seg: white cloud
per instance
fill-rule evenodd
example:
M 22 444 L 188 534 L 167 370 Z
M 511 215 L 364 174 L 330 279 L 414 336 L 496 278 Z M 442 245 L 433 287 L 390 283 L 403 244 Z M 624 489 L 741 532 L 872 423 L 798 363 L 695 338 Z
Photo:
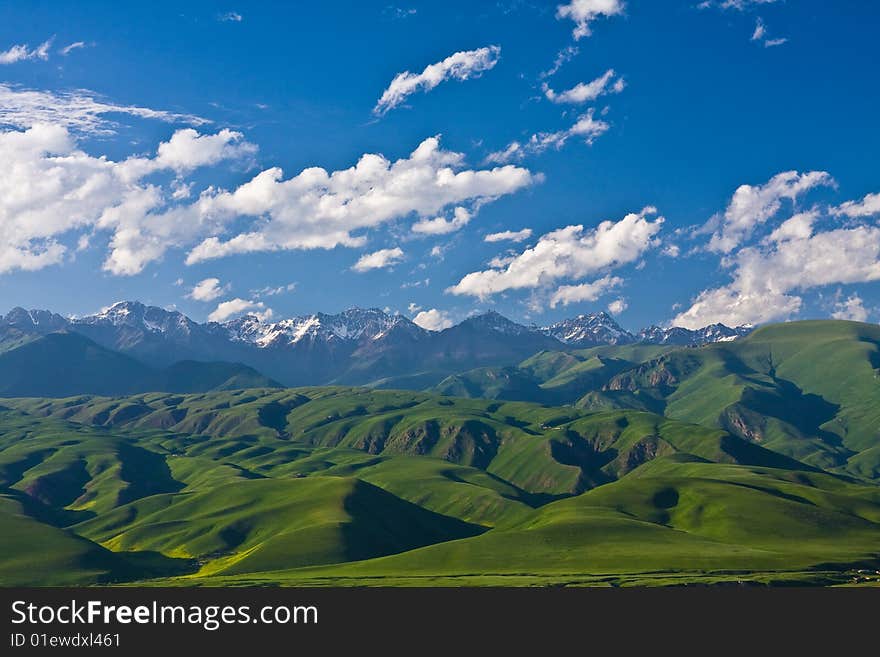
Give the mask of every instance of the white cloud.
M 448 234 L 459 230 L 469 223 L 473 214 L 463 207 L 454 208 L 452 219 L 448 219 L 442 216 L 431 219 L 423 219 L 419 221 L 412 226 L 412 231 L 420 234 L 437 235 Z
M 0 273 L 16 269 L 34 270 L 62 262 L 67 252 L 66 239 L 109 232 L 110 240 L 104 270 L 117 275 L 135 275 L 170 249 L 197 246 L 188 254 L 188 263 L 235 253 L 363 245 L 366 237 L 352 233 L 398 219 L 436 217 L 452 207 L 452 225 L 460 224 L 479 206 L 542 179 L 523 168 L 507 166 L 484 170 L 464 169 L 462 155 L 440 149 L 437 138 L 427 139 L 408 157 L 392 163 L 379 155 L 365 154 L 353 168 L 330 173 L 316 167 L 285 181 L 279 168 L 266 170 L 231 192 L 210 186 L 193 200 L 188 200 L 193 183 L 181 178 L 195 167 L 212 165 L 229 158 L 249 157 L 256 148 L 228 129 L 202 136 L 192 129 L 180 130 L 158 147 L 155 156 L 135 156 L 119 161 L 89 155 L 78 148 L 76 138 L 62 125 L 39 124 L 24 131 L 0 131 L 0 161 L 6 165 L 4 176 L 0 176 Z M 230 227 L 243 231 L 228 238 Z M 145 178 L 157 172 L 164 176 Z
M 838 215 L 843 215 L 852 218 L 856 218 L 872 216 L 880 214 L 880 193 L 872 193 L 867 195 L 859 201 L 848 201 L 835 208 L 834 213 Z
M 193 248 L 187 259 L 188 264 L 238 253 L 268 251 L 362 246 L 367 238 L 352 233 L 413 215 L 421 219 L 434 218 L 448 207 L 476 207 L 539 181 L 541 176 L 511 165 L 485 170 L 463 169 L 463 155 L 441 149 L 437 137 L 424 140 L 409 157 L 392 162 L 377 154 L 364 154 L 354 167 L 330 173 L 319 167 L 308 168 L 286 181 L 280 168 L 267 169 L 233 191 L 215 191 L 204 194 L 184 214 L 181 220 L 198 223 L 206 220 L 227 221 L 235 217 L 250 216 L 259 218 L 252 230 L 238 234 L 224 241 L 214 235 Z
M 567 90 L 557 93 L 545 83 L 541 86 L 546 98 L 556 104 L 581 104 L 594 101 L 601 96 L 612 93 L 620 93 L 625 87 L 624 79 L 619 77 L 614 81 L 615 72 L 613 69 L 609 69 L 601 76 L 588 83 L 580 83 Z
M 601 17 L 609 17 L 622 14 L 625 7 L 623 0 L 572 0 L 566 4 L 557 6 L 557 19 L 568 18 L 575 22 L 575 28 L 572 33 L 575 40 L 591 35 L 590 23 Z
M 587 301 L 591 302 L 596 300 L 610 290 L 623 284 L 623 278 L 608 275 L 593 282 L 574 285 L 564 285 L 559 287 L 552 295 L 550 299 L 550 308 L 556 308 L 560 303 L 564 306 Z
M 780 0 L 705 0 L 698 4 L 696 8 L 705 9 L 715 7 L 722 9 L 731 9 L 743 11 L 752 6 L 772 4 Z
M 775 216 L 781 208 L 783 200 L 795 201 L 797 197 L 818 186 L 835 184 L 828 172 L 816 171 L 801 174 L 795 171 L 788 171 L 776 175 L 765 184 L 760 186 L 742 185 L 737 189 L 723 215 L 713 217 L 706 226 L 707 230 L 717 226 L 708 245 L 709 251 L 729 253 L 745 240 L 749 238 L 757 227 Z
M 590 108 L 587 112 L 581 115 L 573 126 L 565 130 L 553 132 L 544 132 L 535 134 L 524 144 L 514 141 L 503 150 L 491 153 L 486 158 L 486 162 L 500 164 L 522 159 L 525 155 L 541 153 L 551 148 L 560 149 L 573 137 L 580 137 L 588 145 L 592 145 L 596 139 L 610 129 L 610 125 L 603 120 L 594 118 L 594 108 Z
M 610 313 L 614 315 L 618 315 L 624 312 L 628 308 L 628 304 L 626 298 L 618 298 L 609 303 L 607 307 Z
M 514 141 L 502 150 L 493 152 L 486 156 L 485 161 L 487 163 L 502 164 L 520 160 L 524 158 L 526 154 L 526 148 L 518 141 Z
M 509 231 L 511 230 L 488 234 L 484 238 L 484 242 L 493 243 L 503 241 L 521 242 L 531 237 L 533 232 L 529 227 L 518 231 Z
M 201 281 L 195 285 L 187 296 L 194 300 L 208 302 L 216 299 L 225 294 L 229 286 L 221 286 L 219 278 L 208 278 Z
M 243 17 L 240 13 L 233 11 L 229 11 L 218 16 L 218 21 L 223 22 L 234 22 L 238 23 L 242 21 Z
M 540 78 L 544 79 L 552 76 L 556 74 L 564 64 L 572 60 L 579 52 L 579 48 L 574 45 L 568 45 L 557 53 L 557 55 L 551 68 L 540 73 Z
M 673 258 L 677 258 L 680 254 L 680 247 L 675 244 L 667 244 L 661 251 L 662 255 Z
M 140 177 L 151 172 L 168 169 L 180 173 L 184 173 L 201 167 L 214 165 L 224 160 L 244 158 L 254 155 L 257 151 L 257 146 L 244 140 L 242 133 L 223 128 L 215 134 L 200 134 L 194 129 L 189 128 L 176 131 L 168 141 L 160 144 L 155 158 L 130 158 L 124 165 Z M 176 190 L 177 198 L 186 198 L 189 194 L 189 189 L 182 193 Z
M 49 57 L 49 53 L 54 37 L 49 39 L 33 49 L 27 44 L 14 45 L 5 51 L 0 51 L 0 65 L 6 65 L 29 60 L 39 60 L 46 61 Z
M 411 8 L 392 6 L 386 6 L 382 13 L 392 19 L 399 20 L 405 19 L 413 16 L 417 14 L 417 9 Z
M 79 49 L 86 48 L 87 44 L 82 41 L 77 41 L 70 44 L 60 49 L 59 51 L 62 56 L 66 56 L 70 54 L 73 50 Z
M 763 20 L 759 17 L 756 22 L 756 26 L 751 37 L 751 41 L 757 41 L 761 42 L 765 48 L 775 47 L 787 43 L 788 39 L 786 38 L 769 38 L 768 35 L 766 25 Z
M 63 126 L 39 124 L 25 131 L 0 131 L 0 159 L 5 165 L 5 175 L 0 176 L 0 273 L 16 269 L 33 270 L 61 262 L 67 249 L 59 240 L 68 233 L 106 231 L 111 232 L 110 251 L 103 268 L 115 274 L 134 274 L 142 270 L 145 264 L 160 257 L 168 247 L 193 238 L 210 227 L 208 223 L 180 222 L 164 213 L 170 200 L 168 190 L 155 183 L 146 183 L 141 179 L 145 174 L 177 163 L 173 158 L 157 165 L 160 155 L 153 159 L 136 157 L 117 162 L 104 157 L 93 157 L 78 149 L 75 138 Z
M 297 284 L 296 282 L 278 286 L 267 286 L 256 290 L 252 290 L 251 293 L 253 297 L 275 296 L 295 291 Z
M 422 309 L 422 307 L 414 302 L 410 302 L 408 305 L 408 311 L 410 314 L 414 314 L 418 312 Z
M 866 322 L 870 312 L 863 306 L 863 301 L 857 294 L 853 294 L 844 301 L 835 304 L 835 311 L 831 314 L 834 319 Z
M 474 50 L 457 52 L 441 61 L 427 66 L 421 73 L 416 74 L 406 71 L 395 76 L 389 86 L 383 93 L 373 111 L 377 115 L 382 115 L 401 104 L 411 95 L 419 91 L 429 91 L 448 79 L 466 80 L 480 76 L 484 72 L 493 68 L 499 60 L 501 48 L 497 46 L 490 46 Z
M 811 222 L 802 217 L 760 245 L 743 248 L 722 262 L 733 269 L 731 283 L 719 288 L 703 290 L 688 309 L 672 320 L 673 325 L 695 328 L 718 322 L 733 326 L 744 324 L 758 324 L 787 318 L 798 312 L 802 305 L 802 298 L 792 293 L 826 285 L 865 282 L 880 280 L 880 228 L 873 226 L 834 229 L 813 234 Z
M 414 317 L 413 322 L 424 329 L 432 331 L 440 331 L 452 327 L 454 323 L 447 312 L 436 309 L 429 310 L 420 312 Z
M 109 135 L 114 133 L 118 124 L 105 117 L 109 114 L 123 114 L 144 119 L 152 119 L 172 123 L 184 123 L 197 126 L 211 123 L 207 119 L 185 114 L 181 114 L 141 107 L 120 105 L 96 100 L 91 92 L 81 90 L 57 93 L 16 88 L 0 82 L 0 125 L 23 129 L 39 124 L 49 124 L 65 127 L 73 131 L 90 135 Z
M 619 221 L 604 221 L 592 230 L 585 230 L 582 225 L 568 226 L 543 235 L 534 246 L 525 250 L 503 266 L 470 273 L 446 291 L 453 294 L 474 296 L 483 299 L 507 290 L 547 287 L 561 279 L 579 280 L 597 272 L 622 266 L 638 260 L 644 252 L 657 244 L 655 238 L 663 222 L 662 216 L 652 221 L 647 216 L 657 213 L 655 208 L 645 208 L 642 212 L 629 214 Z
M 763 39 L 766 34 L 766 27 L 764 21 L 759 17 L 757 20 L 755 29 L 751 37 L 751 41 L 758 41 Z
M 400 262 L 404 257 L 404 252 L 398 247 L 383 249 L 362 256 L 352 267 L 353 271 L 364 272 L 371 270 L 390 267 Z
M 813 232 L 813 225 L 819 215 L 818 209 L 796 214 L 784 222 L 767 237 L 767 241 L 774 242 L 782 242 L 791 239 L 808 239 Z
M 208 321 L 215 322 L 224 322 L 234 317 L 245 313 L 253 315 L 262 321 L 266 321 L 272 317 L 273 313 L 272 308 L 267 308 L 263 302 L 259 302 L 237 298 L 231 300 L 220 302 L 214 311 L 208 315 Z

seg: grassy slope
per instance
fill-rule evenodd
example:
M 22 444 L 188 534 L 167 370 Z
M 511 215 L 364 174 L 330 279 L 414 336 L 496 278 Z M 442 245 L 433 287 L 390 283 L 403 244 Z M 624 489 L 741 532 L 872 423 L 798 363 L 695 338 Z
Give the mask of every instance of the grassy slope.
M 880 488 L 869 481 L 826 474 L 819 467 L 843 468 L 866 477 L 877 474 L 877 327 L 845 322 L 805 322 L 760 330 L 744 341 L 697 349 L 661 350 L 607 380 L 615 386 L 593 399 L 599 408 L 638 392 L 673 416 L 702 421 L 703 427 L 644 411 L 611 408 L 592 413 L 578 408 L 351 388 L 252 389 L 189 395 L 153 393 L 126 398 L 6 399 L 0 417 L 0 584 L 129 581 L 135 576 L 163 583 L 404 584 L 666 583 L 749 578 L 758 581 L 840 581 L 856 568 L 880 569 Z M 538 355 L 530 367 L 582 377 L 625 355 L 618 350 Z M 46 545 L 45 557 L 34 554 L 34 544 Z
M 609 382 L 609 395 L 649 395 L 661 401 L 664 415 L 708 426 L 721 426 L 767 447 L 819 467 L 875 478 L 880 472 L 880 451 L 876 450 L 880 420 L 880 382 L 877 375 L 880 359 L 880 326 L 842 321 L 804 321 L 762 328 L 742 340 L 673 352 L 618 375 Z
M 623 480 L 542 507 L 520 523 L 471 538 L 427 547 L 400 555 L 334 567 L 291 570 L 266 574 L 267 579 L 293 584 L 438 582 L 442 577 L 465 583 L 541 582 L 640 576 L 642 583 L 659 574 L 672 579 L 681 574 L 715 576 L 726 571 L 777 573 L 832 570 L 842 564 L 877 568 L 880 542 L 880 490 L 872 486 L 857 486 L 826 475 L 688 461 L 673 457 L 656 460 Z M 238 581 L 259 582 L 250 575 Z

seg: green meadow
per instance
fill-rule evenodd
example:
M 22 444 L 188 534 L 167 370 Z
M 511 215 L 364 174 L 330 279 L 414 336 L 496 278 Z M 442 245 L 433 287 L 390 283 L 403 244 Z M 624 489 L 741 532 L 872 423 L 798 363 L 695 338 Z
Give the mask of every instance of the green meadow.
M 880 581 L 880 327 L 848 322 L 801 322 L 764 328 L 743 339 L 696 348 L 628 346 L 541 353 L 501 371 L 476 370 L 451 377 L 428 392 L 335 387 L 242 389 L 193 394 L 152 393 L 114 397 L 21 398 L 0 400 L 0 585 L 124 584 L 198 585 L 595 586 L 710 584 L 869 584 Z

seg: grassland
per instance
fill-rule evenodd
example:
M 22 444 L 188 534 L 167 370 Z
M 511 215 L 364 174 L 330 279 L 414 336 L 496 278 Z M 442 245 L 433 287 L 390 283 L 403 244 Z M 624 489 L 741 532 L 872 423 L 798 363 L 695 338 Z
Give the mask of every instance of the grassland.
M 745 340 L 695 349 L 605 348 L 568 354 L 541 352 L 517 369 L 571 393 L 589 384 L 577 405 L 556 406 L 539 403 L 345 387 L 262 388 L 183 395 L 154 393 L 114 397 L 83 395 L 58 399 L 6 399 L 0 409 L 0 585 L 129 583 L 175 585 L 668 585 L 748 582 L 758 584 L 870 584 L 880 581 L 880 537 L 878 328 L 847 322 L 806 323 L 760 330 Z

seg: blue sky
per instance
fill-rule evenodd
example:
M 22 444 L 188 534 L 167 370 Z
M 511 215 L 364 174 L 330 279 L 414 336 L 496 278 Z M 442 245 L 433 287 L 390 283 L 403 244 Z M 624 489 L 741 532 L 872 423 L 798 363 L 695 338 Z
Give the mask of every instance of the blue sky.
M 47 307 L 62 313 L 85 314 L 122 298 L 178 308 L 198 320 L 250 309 L 279 318 L 358 305 L 391 308 L 435 328 L 489 307 L 520 321 L 542 323 L 611 307 L 622 325 L 737 323 L 834 316 L 874 321 L 880 320 L 880 196 L 876 121 L 879 6 L 862 2 L 720 0 L 716 3 L 579 0 L 572 2 L 390 2 L 220 3 L 0 2 L 0 169 L 7 169 L 0 184 L 0 306 Z M 526 230 L 522 240 L 485 241 L 486 235 Z M 326 180 L 305 171 L 313 167 L 325 169 Z

